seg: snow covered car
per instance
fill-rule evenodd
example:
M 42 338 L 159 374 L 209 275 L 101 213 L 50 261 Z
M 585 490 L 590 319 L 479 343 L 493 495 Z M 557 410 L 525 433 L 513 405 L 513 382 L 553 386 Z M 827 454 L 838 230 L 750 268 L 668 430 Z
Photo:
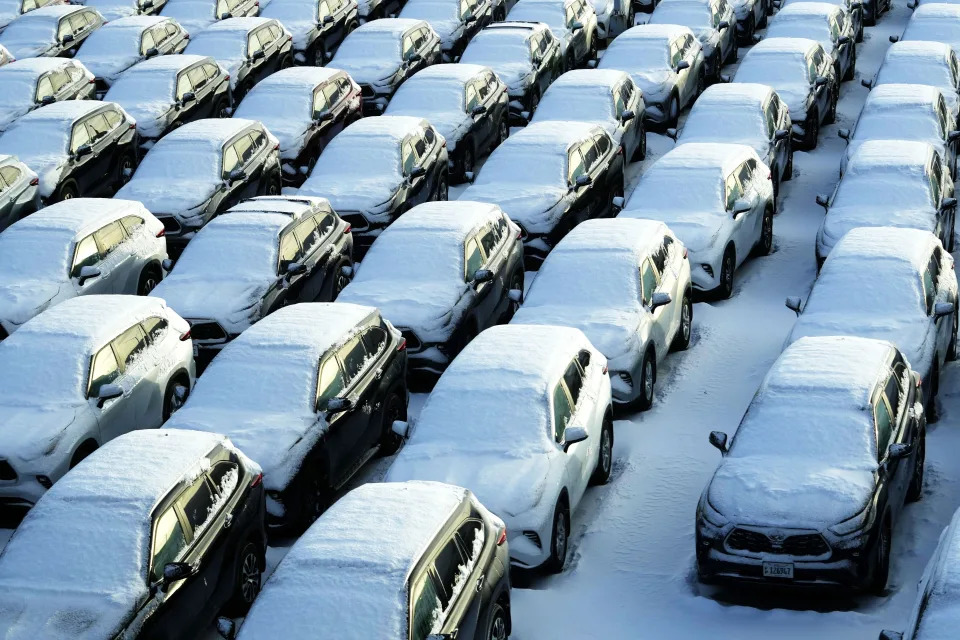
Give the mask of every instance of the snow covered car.
M 21 15 L 45 6 L 50 5 L 67 4 L 66 0 L 2 0 L 0 3 L 0 32 L 14 20 Z
M 548 26 L 542 23 L 504 22 L 490 25 L 484 29 L 471 40 L 460 59 L 460 64 L 474 64 L 491 68 L 508 88 L 511 125 L 526 125 L 535 111 L 542 95 L 550 85 L 561 73 L 562 57 L 559 43 Z
M 546 93 L 532 121 L 533 124 L 546 121 L 578 121 L 597 125 L 605 129 L 615 144 L 623 149 L 623 156 L 630 162 L 644 159 L 646 151 L 646 130 L 643 121 L 645 107 L 642 93 L 627 73 L 621 71 L 589 69 L 569 71 L 552 84 Z
M 346 36 L 359 26 L 358 8 L 356 0 L 272 0 L 259 12 L 262 17 L 278 20 L 292 35 L 293 55 L 294 64 L 322 67 L 331 59 Z
M 135 168 L 137 143 L 136 123 L 117 103 L 88 100 L 70 100 L 47 105 L 32 111 L 15 121 L 0 137 L 0 154 L 14 154 L 38 174 L 40 197 L 47 203 L 71 198 L 109 193 L 127 181 Z
M 960 54 L 960 12 L 960 5 L 949 3 L 923 4 L 915 10 L 901 36 L 890 36 L 892 42 L 903 41 L 929 41 L 942 42 L 950 45 L 959 56 Z
M 442 373 L 449 363 L 475 336 L 486 328 L 510 320 L 522 296 L 524 276 L 522 247 L 517 226 L 495 205 L 459 201 L 421 204 L 403 215 L 379 236 L 357 270 L 352 282 L 344 288 L 337 300 L 376 307 L 404 334 L 410 371 L 432 374 Z
M 196 378 L 188 324 L 159 299 L 141 296 L 99 295 L 75 297 L 52 307 L 32 319 L 0 343 L 2 391 L 0 395 L 0 421 L 11 426 L 29 421 L 30 429 L 7 433 L 1 468 L 5 479 L 0 489 L 1 504 L 32 506 L 51 486 L 89 454 L 108 441 L 131 430 L 157 428 L 177 410 L 188 395 Z
M 713 431 L 709 440 L 724 456 L 702 494 L 696 514 L 696 556 L 700 582 L 750 582 L 782 586 L 843 587 L 883 594 L 887 583 L 893 534 L 905 503 L 922 497 L 926 421 L 920 403 L 919 378 L 901 352 L 890 342 L 856 337 L 822 337 L 797 340 L 778 357 L 754 396 L 729 445 L 726 433 Z
M 579 225 L 558 244 L 541 267 L 512 323 L 569 326 L 580 329 L 597 349 L 607 358 L 614 400 L 622 406 L 644 410 L 652 406 L 658 367 L 670 350 L 685 350 L 690 342 L 693 312 L 690 267 L 684 247 L 663 223 L 649 220 L 616 219 L 587 221 Z
M 37 174 L 14 156 L 8 155 L 0 155 L 0 232 L 18 220 L 39 209 L 41 205 L 38 187 L 39 181 Z
M 284 183 L 300 186 L 313 169 L 318 156 L 335 136 L 362 116 L 360 88 L 345 72 L 327 67 L 296 67 L 278 71 L 258 83 L 236 108 L 233 116 L 262 122 L 280 140 L 280 154 Z
M 627 30 L 611 43 L 600 60 L 597 68 L 624 71 L 630 75 L 637 87 L 641 89 L 645 106 L 645 120 L 655 125 L 676 126 L 681 109 L 692 103 L 702 91 L 705 83 L 706 64 L 700 43 L 689 28 L 675 25 L 639 25 Z
M 103 99 L 120 104 L 136 121 L 141 153 L 145 153 L 165 134 L 187 123 L 200 119 L 225 117 L 230 104 L 230 75 L 211 57 L 178 54 L 157 57 L 138 63 L 123 73 L 108 90 Z
M 863 9 L 864 3 L 860 0 L 780 0 L 780 8 L 790 5 L 805 2 L 825 2 L 829 4 L 833 4 L 843 8 L 851 20 L 856 42 L 859 43 L 863 41 L 863 32 L 864 22 Z
M 851 159 L 832 195 L 818 194 L 816 201 L 826 212 L 817 235 L 816 258 L 819 268 L 839 240 L 852 229 L 860 227 L 890 227 L 920 229 L 937 236 L 949 252 L 953 247 L 957 204 L 948 161 L 929 143 L 900 140 L 868 140 L 861 144 Z
M 749 50 L 739 66 L 733 79 L 737 83 L 749 83 L 769 85 L 776 91 L 780 99 L 787 104 L 791 118 L 792 140 L 800 149 L 809 151 L 816 147 L 821 123 L 831 123 L 835 120 L 840 83 L 833 61 L 818 42 L 803 38 L 772 38 L 763 40 Z
M 404 377 L 406 360 L 402 335 L 373 308 L 347 304 L 307 303 L 281 309 L 245 331 L 220 353 L 203 375 L 188 404 L 163 426 L 167 429 L 186 429 L 225 434 L 263 468 L 267 502 L 267 525 L 274 530 L 303 531 L 332 503 L 334 492 L 348 482 L 375 453 L 393 454 L 402 441 L 392 430 L 394 421 L 406 419 L 407 391 Z
M 939 388 L 939 374 L 946 361 L 955 359 L 957 354 L 957 283 L 953 260 L 934 235 L 926 231 L 888 227 L 860 227 L 849 232 L 840 240 L 823 266 L 805 305 L 801 306 L 800 298 L 787 298 L 787 304 L 799 317 L 788 339 L 787 345 L 805 336 L 832 335 L 852 335 L 887 340 L 896 344 L 913 369 L 919 373 L 923 381 L 928 421 L 935 421 L 936 412 L 934 400 Z M 883 287 L 863 286 L 875 282 L 883 283 Z
M 105 22 L 112 22 L 123 18 L 141 15 L 154 15 L 159 13 L 165 5 L 168 0 L 81 0 L 80 4 L 96 9 L 103 17 Z
M 870 89 L 885 84 L 920 84 L 929 85 L 940 89 L 951 111 L 952 117 L 956 121 L 960 112 L 960 74 L 956 73 L 960 65 L 957 56 L 950 45 L 941 42 L 925 41 L 901 41 L 893 44 L 888 48 L 880 68 L 873 79 L 862 79 L 861 84 Z
M 183 53 L 212 57 L 227 70 L 234 101 L 241 100 L 257 82 L 276 71 L 292 66 L 292 37 L 277 20 L 260 17 L 232 18 L 219 21 L 192 37 Z
M 327 198 L 339 215 L 351 225 L 355 243 L 355 257 L 360 259 L 379 234 L 403 212 L 418 204 L 432 200 L 448 200 L 448 156 L 443 139 L 425 119 L 402 116 L 381 116 L 376 118 L 364 118 L 348 126 L 327 145 L 309 176 L 299 190 L 299 194 Z
M 460 199 L 498 204 L 521 229 L 527 268 L 536 268 L 568 231 L 586 219 L 611 216 L 614 212 L 613 199 L 623 196 L 625 159 L 622 150 L 600 126 L 583 122 L 549 121 L 529 126 L 509 138 L 492 153 L 475 180 L 461 195 Z
M 132 179 L 117 193 L 117 197 L 140 201 L 162 221 L 165 227 L 168 244 L 176 255 L 202 227 L 217 214 L 247 198 L 259 195 L 279 195 L 281 186 L 278 140 L 259 122 L 237 118 L 196 120 L 177 129 L 166 136 L 148 151 Z
M 540 568 L 559 573 L 566 564 L 572 513 L 576 510 L 588 483 L 605 484 L 610 476 L 614 435 L 610 385 L 605 358 L 579 330 L 567 327 L 510 325 L 485 330 L 455 359 L 429 395 L 409 439 L 387 472 L 385 481 L 432 480 L 468 487 L 489 509 L 505 518 L 512 565 L 522 568 Z
M 450 171 L 458 183 L 473 179 L 477 158 L 485 156 L 505 140 L 509 133 L 509 98 L 506 85 L 487 67 L 469 64 L 443 64 L 429 67 L 408 80 L 397 92 L 387 108 L 385 115 L 424 118 L 434 126 L 446 142 Z
M 949 165 L 952 176 L 957 174 L 957 148 L 960 132 L 940 89 L 926 85 L 906 84 L 883 84 L 870 91 L 853 129 L 838 129 L 838 136 L 847 141 L 846 153 L 842 156 L 841 173 L 863 142 L 871 140 L 907 140 L 932 144 Z
M 336 215 L 325 200 L 319 198 L 268 196 L 245 201 L 212 219 L 188 245 L 171 273 L 153 292 L 189 321 L 200 367 L 204 366 L 230 341 L 253 324 L 279 308 L 298 301 L 333 301 L 348 282 L 352 267 L 352 240 L 349 226 Z
M 172 18 L 157 16 L 129 16 L 107 23 L 91 35 L 77 53 L 76 60 L 82 62 L 96 78 L 97 97 L 101 98 L 122 73 L 139 62 L 160 55 L 183 53 L 190 35 Z
M 756 30 L 768 26 L 768 15 L 767 8 L 771 0 L 735 0 L 728 3 L 733 10 L 736 21 L 736 36 L 738 40 L 738 45 L 751 47 L 754 43 L 754 37 Z
M 938 638 L 949 637 L 957 625 L 957 614 L 956 601 L 952 596 L 960 587 L 957 570 L 960 551 L 960 512 L 957 512 L 940 536 L 938 545 L 931 556 L 919 584 L 917 599 L 904 632 L 885 630 L 880 633 L 879 640 L 934 640 Z
M 300 638 L 321 629 L 340 638 L 415 639 L 456 637 L 480 640 L 505 640 L 511 631 L 509 557 L 504 523 L 480 504 L 468 490 L 438 483 L 367 483 L 344 496 L 292 546 L 264 587 L 239 632 L 238 640 L 255 640 L 267 637 Z M 233 638 L 237 626 L 232 620 L 220 619 L 226 638 Z M 366 613 L 360 617 L 351 614 L 361 602 Z
M 428 22 L 440 38 L 442 58 L 446 63 L 458 60 L 470 39 L 481 29 L 492 21 L 493 6 L 491 0 L 408 0 L 399 14 L 399 18 L 423 20 Z
M 799 38 L 815 40 L 820 43 L 833 62 L 835 75 L 843 81 L 852 80 L 855 74 L 856 56 L 856 34 L 851 17 L 843 6 L 824 2 L 795 2 L 781 9 L 772 19 L 766 31 L 766 38 Z
M 697 37 L 701 45 L 704 62 L 704 76 L 712 80 L 719 80 L 721 67 L 726 63 L 736 61 L 738 46 L 734 27 L 735 16 L 731 7 L 725 0 L 663 0 L 656 7 L 647 24 L 658 25 L 677 25 L 690 28 Z
M 167 256 L 162 224 L 139 203 L 116 199 L 93 199 L 79 198 L 49 206 L 12 225 L 0 235 L 0 249 L 4 258 L 0 265 L 0 339 L 14 332 L 27 321 L 48 308 L 77 296 L 93 294 L 128 294 L 147 295 L 163 277 L 162 265 Z
M 727 143 L 744 144 L 753 148 L 766 165 L 771 169 L 775 200 L 779 194 L 780 182 L 791 180 L 793 159 L 790 112 L 775 90 L 765 84 L 739 83 L 717 84 L 706 89 L 694 105 L 680 130 L 668 130 L 668 134 L 676 139 L 678 144 L 697 143 Z
M 143 430 L 124 435 L 98 451 L 49 491 L 26 517 L 0 556 L 0 628 L 28 637 L 49 640 L 111 640 L 118 637 L 184 638 L 210 624 L 211 618 L 226 605 L 226 612 L 241 616 L 256 597 L 264 568 L 263 491 L 260 470 L 223 436 L 202 433 Z
M 168 0 L 162 11 L 162 15 L 175 19 L 188 33 L 197 34 L 218 21 L 235 17 L 250 17 L 259 15 L 259 0 Z
M 715 294 L 719 298 L 729 298 L 733 291 L 735 270 L 751 255 L 768 255 L 773 248 L 773 218 L 775 207 L 771 172 L 753 148 L 738 144 L 690 143 L 678 146 L 666 154 L 644 173 L 620 217 L 659 220 L 667 224 L 688 250 L 694 289 Z
M 331 60 L 328 66 L 346 71 L 362 88 L 364 115 L 378 115 L 382 113 L 399 86 L 408 78 L 423 68 L 440 61 L 441 39 L 426 21 L 394 18 L 387 18 L 366 23 L 348 35 Z
M 597 50 L 600 37 L 597 16 L 589 0 L 521 0 L 514 5 L 507 17 L 509 21 L 542 23 L 547 25 L 558 42 L 562 59 L 564 63 L 563 70 L 570 70 L 582 66 L 597 58 Z
M 85 39 L 103 24 L 103 19 L 96 10 L 68 4 L 58 5 L 52 4 L 22 15 L 12 22 L 0 33 L 0 45 L 4 46 L 17 60 L 33 57 L 72 57 Z
M 62 58 L 27 58 L 0 67 L 0 84 L 3 88 L 0 98 L 0 133 L 7 129 L 11 123 L 21 116 L 41 106 L 61 101 L 76 99 L 85 99 L 94 97 L 94 89 L 91 85 L 94 76 L 79 62 Z

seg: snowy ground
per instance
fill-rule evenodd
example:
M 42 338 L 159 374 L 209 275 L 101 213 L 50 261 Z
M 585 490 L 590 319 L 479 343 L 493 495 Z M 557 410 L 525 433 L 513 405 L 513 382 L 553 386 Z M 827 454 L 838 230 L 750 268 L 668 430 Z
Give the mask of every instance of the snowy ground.
M 749 262 L 739 271 L 735 297 L 725 302 L 696 304 L 694 311 L 694 342 L 686 353 L 671 355 L 659 375 L 657 400 L 652 411 L 616 423 L 615 470 L 609 485 L 589 490 L 574 517 L 575 531 L 568 568 L 560 576 L 525 578 L 513 592 L 514 640 L 566 639 L 783 639 L 875 640 L 882 628 L 901 629 L 912 606 L 917 582 L 941 532 L 960 502 L 960 465 L 954 452 L 960 451 L 960 367 L 952 364 L 942 373 L 940 422 L 928 428 L 926 487 L 923 501 L 908 506 L 895 531 L 890 582 L 885 597 L 838 598 L 699 587 L 694 577 L 694 514 L 698 498 L 720 457 L 706 439 L 711 429 L 733 433 L 761 379 L 778 354 L 796 317 L 782 305 L 786 295 L 806 296 L 815 278 L 814 239 L 824 211 L 814 202 L 815 194 L 833 191 L 844 144 L 836 135 L 838 127 L 851 127 L 868 93 L 858 80 L 876 73 L 891 34 L 899 34 L 911 13 L 902 1 L 865 33 L 865 41 L 858 46 L 857 79 L 843 84 L 837 123 L 823 128 L 816 152 L 795 154 L 793 181 L 783 183 L 783 200 L 775 224 L 775 253 Z M 630 166 L 628 195 L 644 167 L 674 146 L 672 140 L 651 134 L 647 161 Z M 391 461 L 382 459 L 351 484 L 380 480 Z M 270 548 L 267 560 L 271 571 L 287 551 L 288 545 Z M 416 415 L 426 396 L 413 396 L 410 412 Z M 11 533 L 0 529 L 0 545 Z M 210 630 L 202 640 L 219 637 Z

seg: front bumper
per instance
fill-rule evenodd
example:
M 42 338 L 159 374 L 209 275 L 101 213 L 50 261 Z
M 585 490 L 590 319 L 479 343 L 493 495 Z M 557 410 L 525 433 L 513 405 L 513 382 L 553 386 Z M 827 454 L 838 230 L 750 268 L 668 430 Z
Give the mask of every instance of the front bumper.
M 406 340 L 407 368 L 407 373 L 416 373 L 438 375 L 443 373 L 456 354 L 456 347 L 453 337 L 444 342 L 424 342 L 419 339 L 414 332 L 408 329 L 398 327 Z
M 507 522 L 508 540 L 510 564 L 523 569 L 535 569 L 543 565 L 549 559 L 552 530 L 552 522 L 545 523 L 536 529 L 518 527 L 513 523 Z
M 392 96 L 392 90 L 387 92 L 377 92 L 372 85 L 366 84 L 361 84 L 362 110 L 363 116 L 381 115 L 385 110 Z
M 657 125 L 663 125 L 668 123 L 668 109 L 665 103 L 658 103 L 649 101 L 645 96 L 644 119 L 646 123 Z
M 795 558 L 775 556 L 769 559 L 775 562 L 792 562 L 794 579 L 778 578 L 767 578 L 763 576 L 763 558 L 749 558 L 711 550 L 702 557 L 698 556 L 698 568 L 701 579 L 708 582 L 729 583 L 748 583 L 799 588 L 823 588 L 838 587 L 858 590 L 864 588 L 867 578 L 866 570 L 861 569 L 866 565 L 851 558 L 814 562 L 799 561 Z

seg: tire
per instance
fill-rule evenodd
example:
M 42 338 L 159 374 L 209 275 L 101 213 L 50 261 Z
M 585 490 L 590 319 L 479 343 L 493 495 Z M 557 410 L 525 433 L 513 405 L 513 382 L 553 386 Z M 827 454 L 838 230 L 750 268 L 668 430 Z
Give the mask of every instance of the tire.
M 946 359 L 950 361 L 955 361 L 958 357 L 958 331 L 958 315 L 955 311 L 954 315 L 953 328 L 950 342 L 947 349 Z
M 685 292 L 682 301 L 680 326 L 679 326 L 671 346 L 673 351 L 685 351 L 689 346 L 692 335 L 693 308 L 691 296 L 689 292 Z
M 225 118 L 230 116 L 226 112 L 228 105 L 226 99 L 221 98 L 214 104 L 212 108 L 210 113 L 212 118 Z
M 230 617 L 237 617 L 242 616 L 249 610 L 260 590 L 262 578 L 263 553 L 259 545 L 249 540 L 243 546 L 237 557 L 235 585 L 233 594 L 229 602 L 225 606 L 223 612 Z
M 156 286 L 160 281 L 162 276 L 160 270 L 154 263 L 144 268 L 139 279 L 137 291 L 137 295 L 144 296 L 148 295 Z
M 61 185 L 57 193 L 56 201 L 63 201 L 79 197 L 79 190 L 76 184 L 72 181 L 68 181 Z
M 308 459 L 303 465 L 311 467 L 304 470 L 298 483 L 300 506 L 297 519 L 292 523 L 297 533 L 304 531 L 318 519 L 332 503 L 332 493 L 327 476 L 320 462 Z
M 604 418 L 601 430 L 600 440 L 600 444 L 598 448 L 598 456 L 597 465 L 591 477 L 590 482 L 593 485 L 605 485 L 609 480 L 612 469 L 612 455 L 614 440 L 613 426 L 611 417 L 609 415 Z
M 499 7 L 494 11 L 493 18 L 493 22 L 500 22 L 505 21 L 506 17 L 506 13 L 505 8 Z
M 766 28 L 768 24 L 768 15 L 772 13 L 772 3 L 763 2 L 763 10 L 761 13 L 761 17 L 756 26 L 758 28 Z
M 498 127 L 498 131 L 497 138 L 494 145 L 494 149 L 498 147 L 506 141 L 509 136 L 509 115 L 504 115 Z
M 473 144 L 470 139 L 461 141 L 463 150 L 459 164 L 458 171 L 458 179 L 461 183 L 470 181 L 468 175 L 473 173 L 475 166 L 475 153 Z
M 836 121 L 839 90 L 839 84 L 837 90 L 831 97 L 830 107 L 825 119 L 825 124 L 831 124 Z
M 324 43 L 319 40 L 314 46 L 314 51 L 313 60 L 314 66 L 319 67 L 323 67 L 326 63 L 326 49 Z
M 769 208 L 764 211 L 762 225 L 761 236 L 756 249 L 757 256 L 769 256 L 773 248 L 773 210 Z
M 732 46 L 727 58 L 726 63 L 732 64 L 736 62 L 738 58 L 739 50 L 739 45 L 735 36 L 732 42 Z M 719 77 L 722 65 L 718 65 L 717 72 L 717 78 L 719 81 Z
M 564 66 L 564 72 L 576 69 L 574 51 L 568 51 L 565 57 Z
M 632 162 L 643 161 L 646 157 L 647 137 L 646 129 L 641 120 L 640 126 L 639 124 L 640 130 L 639 142 L 630 160 Z M 642 114 L 638 114 L 637 117 L 642 119 Z
M 868 12 L 865 6 L 862 10 L 863 11 L 862 18 L 862 22 L 864 26 L 875 26 L 877 19 L 877 1 L 874 2 L 874 10 Z
M 93 440 L 87 440 L 81 444 L 75 452 L 71 460 L 69 468 L 72 469 L 84 459 L 94 452 L 98 447 L 97 443 Z
M 594 32 L 590 47 L 587 54 L 586 61 L 594 60 L 598 60 L 598 44 L 597 46 L 598 33 Z
M 724 254 L 720 274 L 720 283 L 717 289 L 718 299 L 729 299 L 732 295 L 734 287 L 734 275 L 736 264 L 736 256 L 733 246 L 728 246 Z
M 543 568 L 549 573 L 560 573 L 565 565 L 568 551 L 570 526 L 570 512 L 565 496 L 561 496 L 555 508 L 550 545 L 550 554 Z
M 939 417 L 936 406 L 936 399 L 939 389 L 939 375 L 940 375 L 938 359 L 938 354 L 934 355 L 934 364 L 932 373 L 930 377 L 930 390 L 925 409 L 928 424 L 939 422 Z
M 136 167 L 136 160 L 133 152 L 126 152 L 119 160 L 117 164 L 117 177 L 113 188 L 118 189 L 127 183 L 132 176 Z
M 816 149 L 819 131 L 819 115 L 814 109 L 814 112 L 808 116 L 808 120 L 806 124 L 806 134 L 803 146 L 804 150 L 811 151 Z
M 293 66 L 293 59 L 291 55 L 287 54 L 280 60 L 278 66 L 278 70 L 282 70 Z
M 524 290 L 524 272 L 522 268 L 516 271 L 511 278 L 509 289 L 517 289 L 523 292 Z M 501 321 L 502 325 L 508 323 L 519 309 L 522 303 L 522 302 L 509 301 L 508 307 Z
M 535 88 L 531 93 L 528 103 L 528 107 L 527 110 L 530 115 L 531 120 L 539 104 L 540 99 L 540 95 L 539 88 Z
M 403 438 L 395 433 L 392 428 L 394 420 L 407 420 L 407 406 L 399 390 L 392 390 L 384 401 L 382 417 L 383 427 L 380 443 L 379 455 L 386 457 L 395 454 L 403 444 Z
M 347 267 L 351 266 L 350 260 L 345 257 L 341 257 L 336 263 L 333 270 L 328 277 L 328 281 L 325 285 L 321 293 L 314 301 L 319 302 L 331 302 L 335 301 L 339 294 L 350 282 L 351 278 L 342 273 L 343 267 Z
M 755 18 L 751 15 L 744 31 L 744 35 L 740 40 L 740 44 L 747 46 L 752 45 L 752 39 L 755 33 L 757 26 L 755 23 Z
M 655 355 L 651 348 L 645 352 L 641 366 L 641 373 L 639 383 L 640 393 L 637 398 L 636 405 L 639 411 L 643 411 L 647 410 L 652 406 L 655 396 L 656 366 Z
M 271 178 L 268 183 L 265 191 L 265 195 L 271 196 L 275 196 L 280 195 L 281 191 L 281 183 L 280 179 L 276 178 Z
M 666 128 L 677 127 L 680 111 L 679 96 L 675 91 L 670 99 L 666 122 Z
M 924 475 L 925 453 L 925 437 L 922 431 L 917 443 L 916 461 L 911 479 L 906 496 L 906 502 L 918 502 L 922 498 Z
M 509 626 L 506 610 L 500 602 L 496 602 L 492 605 L 489 617 L 489 622 L 486 634 L 484 640 L 508 640 Z
M 850 65 L 843 77 L 843 81 L 850 81 L 854 79 L 856 67 L 856 51 L 854 48 L 854 52 L 852 56 Z
M 436 201 L 447 201 L 449 196 L 448 178 L 446 173 L 442 173 L 439 177 L 434 199 Z
M 169 382 L 164 395 L 163 412 L 164 423 L 178 410 L 182 407 L 188 398 L 190 393 L 189 383 L 184 381 L 183 376 L 178 376 Z
M 875 595 L 882 595 L 886 587 L 889 575 L 889 563 L 891 536 L 890 525 L 888 520 L 884 520 L 875 546 L 871 570 L 872 575 L 869 585 L 869 590 Z
M 782 179 L 783 183 L 792 179 L 793 167 L 793 154 L 792 143 L 787 155 L 787 164 L 783 173 Z

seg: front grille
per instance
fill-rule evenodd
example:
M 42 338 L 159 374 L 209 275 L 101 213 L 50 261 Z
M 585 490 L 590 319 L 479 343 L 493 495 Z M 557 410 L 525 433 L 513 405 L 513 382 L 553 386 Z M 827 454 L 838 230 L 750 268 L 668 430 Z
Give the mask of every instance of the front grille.
M 109 86 L 103 78 L 95 78 L 95 91 L 98 96 L 105 94 L 109 90 Z
M 369 223 L 363 215 L 357 212 L 338 212 L 338 216 L 346 222 L 351 225 L 351 230 L 355 232 L 360 231 L 366 231 L 369 227 Z
M 0 341 L 1 341 L 10 335 L 8 333 L 2 325 L 0 325 Z
M 418 351 L 422 346 L 421 342 L 414 332 L 408 329 L 400 329 L 403 337 L 406 341 L 406 347 L 408 351 Z
M 524 531 L 523 535 L 539 548 L 542 548 L 541 539 L 537 532 L 531 531 Z
M 9 463 L 5 460 L 0 460 L 0 481 L 13 481 L 17 480 L 17 473 Z
M 830 553 L 830 547 L 820 534 L 816 533 L 790 535 L 782 538 L 772 537 L 758 531 L 736 528 L 728 535 L 726 542 L 729 548 L 754 553 L 762 553 L 779 554 L 795 556 L 820 556 Z
M 367 98 L 372 98 L 375 96 L 375 92 L 371 85 L 361 84 L 361 96 L 366 99 Z
M 227 334 L 218 323 L 210 321 L 199 321 L 191 324 L 190 334 L 192 339 L 196 341 L 221 341 L 227 339 Z
M 156 217 L 162 222 L 167 233 L 177 233 L 181 230 L 181 226 L 179 222 L 175 217 L 171 216 L 167 216 L 157 215 Z

